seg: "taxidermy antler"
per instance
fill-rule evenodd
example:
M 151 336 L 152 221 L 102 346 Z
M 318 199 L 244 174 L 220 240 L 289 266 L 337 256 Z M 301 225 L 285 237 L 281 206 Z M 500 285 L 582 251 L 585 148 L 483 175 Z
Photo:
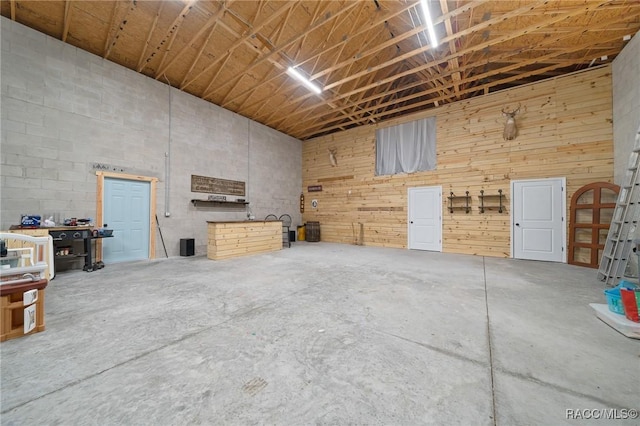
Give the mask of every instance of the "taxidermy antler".
M 335 148 L 331 149 L 328 149 L 329 154 L 329 158 L 331 166 L 333 167 L 337 166 L 337 161 L 336 157 L 337 149 Z
M 503 108 L 502 113 L 506 118 L 505 126 L 503 133 L 503 138 L 506 140 L 512 140 L 516 138 L 517 134 L 517 128 L 515 119 L 515 115 L 519 112 L 520 108 L 520 103 L 517 108 L 510 112 Z

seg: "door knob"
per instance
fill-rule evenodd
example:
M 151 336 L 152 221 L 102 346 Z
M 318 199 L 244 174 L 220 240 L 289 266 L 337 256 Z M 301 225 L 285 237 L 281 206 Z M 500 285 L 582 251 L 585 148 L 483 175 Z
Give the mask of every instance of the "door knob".
M 515 223 L 515 225 L 519 227 L 521 225 L 519 223 Z
M 411 221 L 409 222 L 412 224 L 415 222 Z

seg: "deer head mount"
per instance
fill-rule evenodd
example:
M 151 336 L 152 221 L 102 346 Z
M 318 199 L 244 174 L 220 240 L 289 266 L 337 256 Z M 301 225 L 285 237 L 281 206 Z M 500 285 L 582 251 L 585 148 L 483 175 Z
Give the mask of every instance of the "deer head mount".
M 512 140 L 516 138 L 517 134 L 517 128 L 515 118 L 516 114 L 520 111 L 520 104 L 518 104 L 518 107 L 514 110 L 510 112 L 508 110 L 502 109 L 502 113 L 506 120 L 503 133 L 503 138 L 506 140 Z
M 330 148 L 328 149 L 329 155 L 329 160 L 332 167 L 338 166 L 337 165 L 337 160 L 336 158 L 337 148 Z

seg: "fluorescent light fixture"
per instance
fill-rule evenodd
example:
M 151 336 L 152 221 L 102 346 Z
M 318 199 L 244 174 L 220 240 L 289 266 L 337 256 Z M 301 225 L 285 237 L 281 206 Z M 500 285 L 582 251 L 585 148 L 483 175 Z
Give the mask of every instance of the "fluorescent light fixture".
M 317 94 L 321 94 L 322 93 L 322 89 L 315 84 L 310 81 L 297 70 L 293 67 L 289 67 L 287 70 L 287 73 L 301 82 L 309 89 Z
M 435 32 L 434 26 L 431 17 L 429 8 L 429 4 L 428 0 L 421 0 L 421 6 L 425 20 L 425 25 L 426 23 L 431 46 L 434 48 L 438 47 L 438 41 Z

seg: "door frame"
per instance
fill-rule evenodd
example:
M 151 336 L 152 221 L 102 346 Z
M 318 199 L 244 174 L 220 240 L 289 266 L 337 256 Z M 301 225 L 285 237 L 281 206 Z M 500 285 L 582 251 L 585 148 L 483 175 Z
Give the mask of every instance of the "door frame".
M 155 259 L 155 255 L 156 239 L 155 235 L 156 219 L 156 189 L 158 178 L 128 174 L 97 171 L 96 174 L 97 178 L 96 205 L 96 225 L 100 226 L 103 222 L 104 213 L 103 209 L 104 205 L 104 179 L 107 178 L 125 180 L 142 181 L 150 183 L 150 198 L 149 237 L 149 259 Z M 96 261 L 102 260 L 102 240 L 98 239 L 95 241 L 96 247 Z
M 516 182 L 534 182 L 548 180 L 560 180 L 562 187 L 562 222 L 563 226 L 562 241 L 563 246 L 562 255 L 562 263 L 567 263 L 568 256 L 567 255 L 567 231 L 568 233 L 567 224 L 567 192 L 566 177 L 550 177 L 548 178 L 520 179 L 510 181 L 510 189 L 511 193 L 510 200 L 510 220 L 511 224 L 510 229 L 510 254 L 511 258 L 514 258 L 514 235 L 515 231 L 514 216 L 514 186 Z
M 439 250 L 434 252 L 443 252 L 443 219 L 442 212 L 443 208 L 442 199 L 442 185 L 434 185 L 432 186 L 427 186 L 411 187 L 407 188 L 407 249 L 411 250 L 411 227 L 410 225 L 412 208 L 411 201 L 412 199 L 411 194 L 412 190 L 429 189 L 435 189 L 439 190 L 439 195 L 440 201 L 438 204 L 439 211 L 438 211 L 440 226 L 440 237 Z

